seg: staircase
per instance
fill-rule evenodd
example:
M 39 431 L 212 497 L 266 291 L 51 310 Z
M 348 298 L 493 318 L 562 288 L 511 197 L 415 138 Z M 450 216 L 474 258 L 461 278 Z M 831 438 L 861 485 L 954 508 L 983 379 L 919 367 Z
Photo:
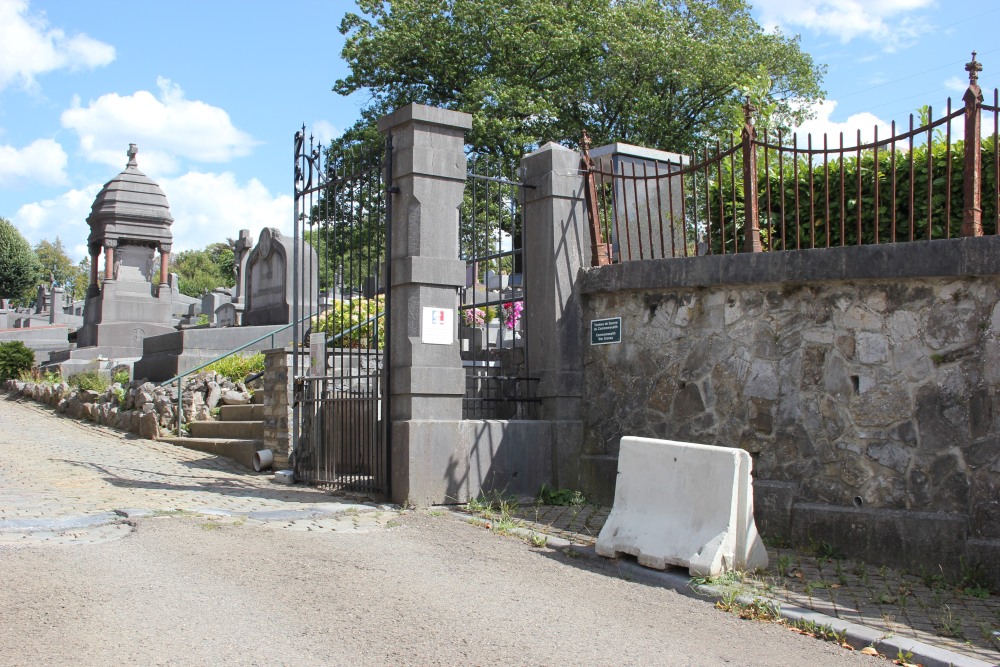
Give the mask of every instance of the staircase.
M 227 457 L 252 470 L 254 453 L 263 448 L 263 435 L 264 417 L 263 392 L 258 391 L 254 395 L 250 404 L 242 405 L 221 405 L 218 420 L 197 421 L 186 424 L 190 435 L 186 437 L 160 437 L 159 440 L 214 455 Z

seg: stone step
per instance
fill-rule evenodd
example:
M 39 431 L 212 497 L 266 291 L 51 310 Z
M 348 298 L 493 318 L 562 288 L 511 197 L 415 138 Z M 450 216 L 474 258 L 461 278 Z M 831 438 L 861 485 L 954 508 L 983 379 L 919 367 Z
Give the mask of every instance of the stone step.
M 192 422 L 187 425 L 191 437 L 196 438 L 252 439 L 263 439 L 263 421 L 221 421 L 207 420 Z
M 231 421 L 262 421 L 264 418 L 264 404 L 259 404 L 236 405 L 224 405 L 220 406 L 219 419 L 224 422 Z
M 209 454 L 230 458 L 248 469 L 253 470 L 253 457 L 256 452 L 264 448 L 261 440 L 256 439 L 173 437 L 160 437 L 158 441 L 169 443 Z

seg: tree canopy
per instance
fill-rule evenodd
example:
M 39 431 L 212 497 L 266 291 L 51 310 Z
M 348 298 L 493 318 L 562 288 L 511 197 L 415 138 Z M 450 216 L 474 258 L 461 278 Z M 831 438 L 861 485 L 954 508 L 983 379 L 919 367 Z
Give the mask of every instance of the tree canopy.
M 372 140 L 375 118 L 412 101 L 473 113 L 473 127 L 467 139 L 477 152 L 494 155 L 513 165 L 526 150 L 550 140 L 573 144 L 586 129 L 596 144 L 620 141 L 679 152 L 688 151 L 700 140 L 741 126 L 740 105 L 749 96 L 773 127 L 800 119 L 805 102 L 820 100 L 823 69 L 801 50 L 797 39 L 766 31 L 752 18 L 747 0 L 359 0 L 360 13 L 347 13 L 339 29 L 347 38 L 342 54 L 351 72 L 335 83 L 333 91 L 345 95 L 364 90 L 372 96 L 359 121 L 345 136 L 350 141 Z
M 5 218 L 0 218 L 0 298 L 14 299 L 23 297 L 24 293 L 35 285 L 41 274 L 42 267 L 34 251 L 14 225 Z
M 55 279 L 55 284 L 68 290 L 72 289 L 74 299 L 81 299 L 85 297 L 89 281 L 89 257 L 76 265 L 67 253 L 61 239 L 57 236 L 54 242 L 43 239 L 36 244 L 34 251 L 41 265 L 41 281 L 46 283 L 50 280 L 50 276 Z
M 170 271 L 178 274 L 179 280 L 178 288 L 181 293 L 190 296 L 197 297 L 218 287 L 231 287 L 235 285 L 234 252 L 228 243 L 219 242 L 210 244 L 204 249 L 183 251 L 171 257 Z

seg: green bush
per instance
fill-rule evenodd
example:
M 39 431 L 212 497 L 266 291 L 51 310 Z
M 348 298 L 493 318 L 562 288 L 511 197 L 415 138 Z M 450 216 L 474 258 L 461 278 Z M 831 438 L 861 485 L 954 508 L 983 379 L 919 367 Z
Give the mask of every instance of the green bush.
M 130 376 L 129 372 L 127 368 L 123 368 L 112 373 L 112 383 L 118 383 L 123 386 L 127 386 L 129 384 Z
M 331 346 L 349 348 L 383 349 L 385 337 L 384 319 L 374 317 L 384 311 L 384 295 L 377 295 L 374 299 L 356 298 L 349 301 L 344 300 L 336 301 L 333 308 L 312 319 L 311 331 L 325 333 Z M 343 335 L 334 341 L 334 336 Z
M 67 381 L 69 385 L 76 387 L 81 391 L 90 390 L 101 392 L 105 391 L 111 384 L 108 379 L 95 370 L 85 371 L 70 376 Z
M 34 363 L 34 352 L 21 341 L 0 342 L 0 381 L 18 377 L 31 369 Z
M 203 370 L 219 373 L 234 382 L 243 382 L 251 375 L 263 372 L 265 359 L 263 353 L 258 352 L 250 355 L 244 355 L 234 354 L 219 360 L 208 366 Z

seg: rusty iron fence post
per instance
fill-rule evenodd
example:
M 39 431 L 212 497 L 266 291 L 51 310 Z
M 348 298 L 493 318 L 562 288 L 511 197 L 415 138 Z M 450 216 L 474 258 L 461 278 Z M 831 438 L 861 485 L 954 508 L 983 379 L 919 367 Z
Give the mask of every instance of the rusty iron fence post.
M 976 61 L 976 52 L 972 51 L 972 61 L 964 65 L 969 74 L 969 86 L 963 98 L 965 105 L 965 127 L 963 193 L 964 202 L 963 219 L 961 232 L 962 236 L 983 236 L 981 200 L 982 165 L 981 150 L 981 105 L 984 97 L 978 82 L 978 74 L 982 69 L 982 64 Z
M 754 110 L 748 98 L 743 108 L 745 121 L 741 135 L 742 144 L 745 230 L 744 252 L 759 252 L 763 250 L 760 236 L 759 221 L 759 211 L 757 193 L 758 188 L 757 173 L 757 158 L 755 142 L 755 132 L 751 116 Z
M 591 266 L 605 266 L 611 263 L 608 247 L 604 240 L 599 217 L 596 186 L 593 162 L 588 152 L 592 142 L 585 130 L 581 142 L 581 169 L 586 176 L 585 189 L 586 208 L 590 223 L 590 234 L 592 246 L 592 253 Z

